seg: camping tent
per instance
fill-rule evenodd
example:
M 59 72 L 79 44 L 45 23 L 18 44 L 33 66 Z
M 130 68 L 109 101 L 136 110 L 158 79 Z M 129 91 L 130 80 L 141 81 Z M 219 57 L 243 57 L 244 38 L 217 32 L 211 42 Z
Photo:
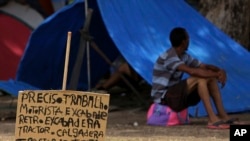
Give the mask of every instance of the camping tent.
M 36 11 L 27 5 L 22 5 L 13 1 L 9 1 L 6 5 L 0 6 L 0 53 L 1 51 L 0 60 L 0 79 L 3 80 L 13 79 L 16 77 L 16 73 L 21 57 L 22 56 L 30 35 L 31 35 L 32 30 L 38 26 L 43 20 L 43 17 Z
M 168 38 L 168 34 L 173 27 L 180 26 L 185 27 L 188 31 L 191 39 L 189 53 L 204 62 L 208 63 L 212 63 L 225 69 L 228 73 L 228 81 L 225 87 L 221 90 L 224 103 L 227 112 L 240 112 L 249 111 L 250 107 L 249 84 L 250 79 L 248 62 L 250 58 L 248 52 L 241 46 L 221 31 L 215 26 L 203 17 L 183 0 L 142 0 L 96 0 L 90 0 L 89 7 L 95 9 L 91 21 L 90 34 L 103 52 L 108 56 L 110 60 L 114 60 L 118 53 L 121 53 L 132 67 L 151 85 L 153 65 L 158 55 L 167 49 L 170 45 Z M 72 67 L 74 63 L 79 46 L 80 38 L 80 32 L 84 23 L 84 1 L 78 0 L 73 4 L 63 8 L 45 20 L 32 34 L 19 67 L 16 81 L 23 82 L 30 84 L 41 89 L 61 89 L 67 32 L 72 31 L 72 37 L 69 68 L 69 77 L 71 77 Z M 91 67 L 91 79 L 93 84 L 109 69 L 109 65 L 92 49 L 90 53 Z M 86 62 L 83 62 L 78 87 L 79 90 L 86 90 L 88 86 L 87 81 L 87 67 Z M 189 108 L 190 114 L 194 116 L 202 116 L 206 115 L 203 105 L 200 103 L 196 106 Z M 3 85 L 2 89 L 7 90 Z
M 63 8 L 56 13 L 45 20 L 33 33 L 27 46 L 26 52 L 21 61 L 16 80 L 26 82 L 40 88 L 45 89 L 61 89 L 63 77 L 64 66 L 66 46 L 67 32 L 71 30 L 72 34 L 71 45 L 69 63 L 69 78 L 71 77 L 72 69 L 74 65 L 76 59 L 79 46 L 80 42 L 80 30 L 83 28 L 85 15 L 84 12 L 84 5 L 83 1 L 78 1 L 78 2 Z M 104 25 L 101 19 L 102 19 L 98 10 L 96 3 L 89 3 L 91 7 L 95 10 L 91 19 L 91 23 L 89 31 L 100 48 L 109 58 L 110 60 L 114 60 L 119 53 L 108 34 Z M 101 78 L 103 74 L 107 72 L 110 66 L 98 55 L 96 51 L 91 50 L 90 54 L 91 58 L 90 58 L 92 66 L 91 70 L 91 74 L 92 80 L 93 85 Z M 78 90 L 85 90 L 88 88 L 87 79 L 87 73 L 85 73 L 87 69 L 86 61 L 82 66 L 82 72 L 79 79 L 79 83 Z M 84 61 L 86 59 L 86 55 L 84 57 Z M 34 63 L 34 56 L 36 61 Z M 29 71 L 32 70 L 32 73 Z

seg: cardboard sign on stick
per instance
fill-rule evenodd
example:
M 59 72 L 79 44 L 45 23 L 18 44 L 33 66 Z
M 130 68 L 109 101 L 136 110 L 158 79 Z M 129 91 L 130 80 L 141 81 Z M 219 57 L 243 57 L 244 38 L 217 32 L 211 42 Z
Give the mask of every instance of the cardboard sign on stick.
M 106 127 L 108 115 L 109 101 L 109 94 L 105 94 L 86 92 L 79 91 L 53 90 L 42 90 L 32 91 L 26 90 L 28 91 L 19 91 L 18 100 L 16 122 L 15 133 L 16 141 L 103 141 L 105 137 Z

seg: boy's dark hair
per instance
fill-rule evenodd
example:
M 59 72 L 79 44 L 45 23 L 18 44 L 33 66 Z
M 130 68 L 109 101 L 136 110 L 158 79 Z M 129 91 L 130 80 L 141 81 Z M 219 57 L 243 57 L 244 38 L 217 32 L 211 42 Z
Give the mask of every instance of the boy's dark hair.
M 187 39 L 187 33 L 185 29 L 181 27 L 177 27 L 173 29 L 172 30 L 170 33 L 169 39 L 170 39 L 171 44 L 173 47 L 177 47 L 181 44 L 183 40 Z

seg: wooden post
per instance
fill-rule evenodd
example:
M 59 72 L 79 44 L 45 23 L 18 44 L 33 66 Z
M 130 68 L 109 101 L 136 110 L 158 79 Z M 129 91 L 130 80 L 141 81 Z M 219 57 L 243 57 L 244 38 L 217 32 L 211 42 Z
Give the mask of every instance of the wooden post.
M 62 90 L 66 90 L 67 79 L 68 69 L 69 56 L 70 52 L 70 46 L 72 33 L 70 32 L 68 32 L 67 37 L 67 41 L 66 50 L 65 59 L 64 72 L 63 81 Z

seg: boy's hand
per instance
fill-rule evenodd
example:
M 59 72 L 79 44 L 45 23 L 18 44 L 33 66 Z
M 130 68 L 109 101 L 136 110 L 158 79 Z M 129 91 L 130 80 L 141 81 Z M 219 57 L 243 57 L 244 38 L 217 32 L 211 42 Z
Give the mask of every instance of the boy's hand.
M 218 73 L 219 74 L 218 81 L 223 85 L 221 87 L 223 88 L 225 86 L 227 78 L 226 73 L 225 71 L 221 69 Z

